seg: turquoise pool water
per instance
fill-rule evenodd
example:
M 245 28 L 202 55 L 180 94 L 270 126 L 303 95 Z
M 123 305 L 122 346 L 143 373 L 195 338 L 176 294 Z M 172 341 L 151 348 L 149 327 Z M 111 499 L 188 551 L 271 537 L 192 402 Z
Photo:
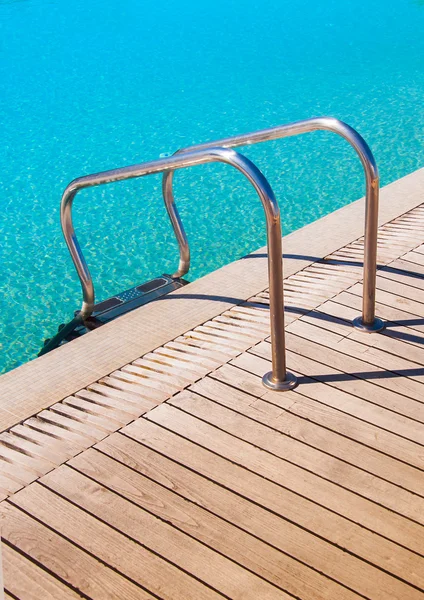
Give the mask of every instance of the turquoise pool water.
M 43 341 L 80 306 L 81 289 L 61 236 L 58 211 L 62 189 L 75 176 L 148 160 L 185 145 L 327 113 L 350 123 L 367 139 L 378 161 L 383 185 L 424 165 L 424 5 L 422 0 L 343 0 L 204 1 L 118 0 L 0 0 L 0 182 L 1 346 L 0 371 L 10 369 L 35 356 Z M 79 194 L 75 208 L 75 224 L 93 274 L 98 300 L 164 272 L 173 271 L 177 263 L 177 249 L 161 200 L 160 177 L 156 176 L 92 190 Z M 362 170 L 351 147 L 330 133 L 316 133 L 241 150 L 267 174 L 281 204 L 285 234 L 363 195 Z M 211 164 L 176 175 L 176 194 L 193 252 L 192 280 L 266 243 L 261 205 L 242 177 L 229 167 Z

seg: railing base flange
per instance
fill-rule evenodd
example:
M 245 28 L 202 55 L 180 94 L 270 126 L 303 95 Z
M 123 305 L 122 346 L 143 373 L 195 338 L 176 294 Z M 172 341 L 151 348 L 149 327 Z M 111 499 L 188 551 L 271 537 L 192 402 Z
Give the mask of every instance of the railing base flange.
M 366 333 L 374 333 L 382 331 L 385 327 L 385 321 L 376 317 L 373 322 L 374 323 L 368 324 L 364 324 L 361 315 L 352 321 L 353 327 L 359 331 Z
M 292 390 L 298 385 L 298 381 L 295 375 L 289 372 L 286 373 L 286 379 L 283 381 L 274 381 L 272 372 L 268 372 L 263 376 L 262 381 L 263 385 L 267 388 L 273 391 L 287 391 Z

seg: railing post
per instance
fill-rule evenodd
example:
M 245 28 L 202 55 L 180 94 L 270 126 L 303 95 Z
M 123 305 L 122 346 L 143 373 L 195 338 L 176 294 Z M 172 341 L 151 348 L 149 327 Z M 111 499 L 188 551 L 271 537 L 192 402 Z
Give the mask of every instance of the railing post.
M 383 330 L 385 326 L 385 322 L 381 319 L 375 316 L 376 286 L 377 256 L 378 227 L 379 185 L 379 179 L 377 174 L 374 178 L 367 173 L 365 217 L 364 243 L 363 284 L 362 316 L 353 319 L 353 326 L 360 331 L 367 333 L 374 333 Z
M 293 389 L 297 386 L 297 379 L 295 375 L 287 371 L 286 363 L 284 309 L 283 275 L 282 246 L 282 236 L 280 215 L 279 211 L 273 220 L 267 218 L 267 238 L 268 260 L 269 291 L 271 338 L 272 364 L 272 371 L 265 374 L 262 380 L 264 386 L 275 391 L 287 391 Z

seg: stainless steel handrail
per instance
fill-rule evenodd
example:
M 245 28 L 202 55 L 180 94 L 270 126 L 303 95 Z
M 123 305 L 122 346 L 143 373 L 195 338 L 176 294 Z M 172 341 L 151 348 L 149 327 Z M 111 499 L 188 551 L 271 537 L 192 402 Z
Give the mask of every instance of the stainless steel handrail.
M 262 203 L 265 213 L 267 229 L 271 337 L 272 349 L 272 371 L 264 376 L 264 383 L 272 389 L 279 390 L 293 389 L 297 383 L 295 376 L 286 371 L 285 348 L 284 312 L 282 257 L 282 243 L 281 224 L 279 207 L 273 192 L 267 180 L 258 168 L 248 159 L 234 150 L 207 146 L 207 148 L 183 153 L 154 161 L 90 175 L 73 180 L 64 191 L 61 203 L 61 221 L 63 233 L 82 286 L 83 300 L 81 311 L 78 316 L 81 320 L 89 317 L 94 307 L 94 288 L 92 278 L 75 233 L 72 220 L 72 207 L 75 196 L 82 189 L 95 186 L 193 166 L 213 162 L 226 163 L 238 169 L 252 184 Z
M 356 130 L 343 122 L 331 117 L 320 117 L 295 122 L 284 125 L 204 143 L 178 150 L 174 155 L 197 150 L 203 150 L 217 146 L 225 148 L 231 148 L 294 136 L 318 130 L 327 130 L 339 135 L 349 142 L 358 154 L 364 170 L 366 181 L 366 199 L 365 218 L 362 316 L 355 319 L 352 323 L 356 328 L 369 333 L 379 331 L 384 328 L 384 322 L 375 316 L 377 252 L 378 211 L 379 197 L 379 178 L 377 166 L 373 154 L 365 141 Z M 163 182 L 163 194 L 166 207 L 175 231 L 180 250 L 180 259 L 178 271 L 173 276 L 182 276 L 189 270 L 190 262 L 190 254 L 188 241 L 178 213 L 173 194 L 173 174 L 170 170 L 164 173 Z

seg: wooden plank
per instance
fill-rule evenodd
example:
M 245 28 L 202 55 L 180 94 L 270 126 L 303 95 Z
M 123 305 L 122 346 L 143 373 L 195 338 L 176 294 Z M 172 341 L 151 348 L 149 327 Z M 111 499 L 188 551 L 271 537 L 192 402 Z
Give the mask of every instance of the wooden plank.
M 396 355 L 402 356 L 411 361 L 422 365 L 423 353 L 423 337 L 407 327 L 393 323 L 389 323 L 384 330 L 377 335 L 364 336 L 362 332 L 356 330 L 352 327 L 348 333 L 348 337 L 365 344 L 379 348 Z M 321 326 L 327 327 L 335 329 L 337 323 L 343 321 L 343 329 L 346 334 L 346 323 L 348 328 L 352 320 L 358 314 L 356 309 L 338 302 L 328 301 L 309 314 L 305 316 L 304 321 L 316 324 L 323 322 Z M 341 327 L 337 331 L 342 332 Z
M 420 366 L 424 364 L 424 349 L 423 347 L 424 337 L 420 336 L 416 336 L 406 328 L 401 326 L 393 327 L 389 326 L 377 335 L 365 335 L 361 332 L 347 325 L 351 316 L 355 314 L 355 310 L 335 302 L 331 302 L 325 303 L 319 307 L 319 312 L 314 312 L 304 316 L 303 321 L 319 327 L 339 334 L 363 345 L 374 348 L 393 355 L 406 361 L 409 366 L 413 369 L 415 363 Z M 407 343 L 411 341 L 415 343 Z
M 196 600 L 201 599 L 215 599 L 221 596 L 140 545 L 50 491 L 38 483 L 34 483 L 12 497 L 10 501 L 49 527 L 99 559 L 119 574 L 119 584 L 129 581 L 143 594 L 142 587 L 164 599 L 172 598 Z M 91 484 L 87 479 L 88 490 Z M 122 590 L 119 597 L 124 597 Z
M 105 436 L 106 432 L 97 428 L 93 425 L 88 425 L 77 420 L 64 415 L 50 409 L 51 410 L 45 410 L 37 414 L 37 419 L 41 419 L 45 422 L 50 423 L 59 427 L 64 430 L 78 434 L 84 439 L 84 448 Z
M 339 459 L 329 447 L 326 452 L 312 447 L 313 441 L 307 438 L 307 444 L 300 440 L 284 425 L 280 427 L 274 416 L 267 419 L 263 417 L 252 418 L 252 411 L 246 410 L 241 414 L 192 392 L 185 391 L 168 400 L 168 403 L 240 439 L 266 451 L 279 458 L 357 494 L 409 519 L 424 524 L 424 499 L 398 487 L 356 466 Z M 327 432 L 321 429 L 321 437 L 327 436 Z M 285 413 L 279 415 L 280 420 L 285 419 Z M 284 469 L 286 473 L 291 469 L 285 465 Z M 340 439 L 339 444 L 344 442 Z
M 400 470 L 398 461 L 391 475 L 392 480 L 402 487 L 423 495 L 424 483 L 415 469 L 424 470 L 424 458 L 421 452 L 421 446 L 383 429 L 366 420 L 366 405 L 357 407 L 357 399 L 340 390 L 331 388 L 324 383 L 307 377 L 296 371 L 302 385 L 293 391 L 282 394 L 266 391 L 262 384 L 263 373 L 270 370 L 271 361 L 249 353 L 236 358 L 233 363 L 214 372 L 210 376 L 250 394 L 260 396 L 267 401 L 287 409 L 296 414 L 343 435 L 366 445 L 404 463 Z M 291 365 L 292 357 L 288 355 Z
M 0 495 L 2 499 L 4 499 L 11 494 L 15 492 L 23 487 L 22 483 L 20 483 L 14 479 L 9 478 L 3 473 L 1 473 L 1 465 L 0 467 Z
M 423 266 L 424 266 L 424 255 L 412 251 L 402 256 L 402 260 L 408 261 L 409 262 L 413 264 L 417 264 Z
M 377 289 L 376 296 L 376 301 L 380 304 L 384 304 L 395 309 L 397 308 L 412 315 L 420 317 L 424 317 L 424 304 L 410 299 L 398 296 L 397 294 Z M 348 290 L 350 293 L 355 294 L 362 295 L 362 284 L 358 283 Z
M 284 294 L 289 297 L 303 299 L 307 299 L 313 302 L 319 302 L 329 297 L 329 295 L 333 295 L 335 294 L 327 291 L 328 290 L 323 290 L 317 286 L 309 284 L 309 285 L 304 287 L 296 285 L 296 282 L 292 282 L 289 280 L 284 282 Z
M 424 303 L 424 289 L 420 289 L 416 287 L 407 284 L 403 282 L 402 283 L 394 281 L 388 278 L 382 277 L 378 275 L 376 281 L 377 289 L 382 291 L 391 293 L 396 295 L 397 297 L 406 298 L 415 302 L 422 304 Z
M 158 388 L 152 388 L 144 385 L 144 382 L 140 377 L 140 381 L 133 382 L 118 376 L 109 376 L 101 379 L 99 383 L 111 389 L 115 389 L 131 395 L 144 401 L 150 400 L 156 403 L 163 401 L 168 397 L 168 393 Z
M 120 405 L 125 406 L 125 410 L 135 410 L 143 412 L 155 406 L 162 399 L 152 399 L 153 393 L 151 392 L 147 395 L 141 396 L 140 394 L 109 386 L 104 383 L 93 383 L 85 390 L 100 395 L 103 402 L 103 398 L 117 401 Z M 82 390 L 76 393 L 77 397 L 84 391 Z
M 411 238 L 419 240 L 416 243 L 418 243 L 422 238 L 422 233 L 420 232 L 421 226 L 412 225 L 408 222 L 396 219 L 391 222 L 386 224 L 380 229 L 379 234 L 385 232 L 393 236 L 400 235 L 410 236 Z
M 153 354 L 162 358 L 171 358 L 182 363 L 186 363 L 188 365 L 194 365 L 203 369 L 206 373 L 216 368 L 216 366 L 220 364 L 217 360 L 214 360 L 205 355 L 201 352 L 196 353 L 191 351 L 189 346 L 186 351 L 181 348 L 178 349 L 167 345 L 162 348 L 157 348 Z
M 378 240 L 380 247 L 396 249 L 397 256 L 396 257 L 406 252 L 411 250 L 418 240 L 418 235 L 412 231 L 400 231 L 402 230 L 394 231 L 388 230 L 380 233 Z
M 214 342 L 229 349 L 243 351 L 249 344 L 250 340 L 247 338 L 240 339 L 240 337 L 236 338 L 226 332 L 212 327 L 200 326 L 191 332 L 190 337 L 195 339 L 204 340 L 210 342 Z
M 199 337 L 193 332 L 189 332 L 182 336 L 178 337 L 174 342 L 176 344 L 181 344 L 184 348 L 186 347 L 201 351 L 215 360 L 222 362 L 224 362 L 227 357 L 233 355 L 233 352 L 228 347 L 218 343 L 211 338 L 203 339 L 207 336 Z
M 74 445 L 64 438 L 59 438 L 34 429 L 26 425 L 17 425 L 10 430 L 13 434 L 20 437 L 24 441 L 32 442 L 50 449 L 58 458 L 59 461 L 64 461 L 68 458 L 75 455 L 77 446 Z
M 423 444 L 422 424 L 395 411 L 406 412 L 402 402 L 408 403 L 408 399 L 379 386 L 368 380 L 375 372 L 371 367 L 368 372 L 362 363 L 359 368 L 349 368 L 349 357 L 336 353 L 336 362 L 329 348 L 324 352 L 323 347 L 288 333 L 287 338 L 289 347 L 294 351 L 287 353 L 288 363 L 292 369 L 318 381 L 325 383 L 330 387 L 346 392 L 342 399 L 343 403 L 343 411 L 412 441 L 418 444 Z M 269 342 L 263 342 L 252 348 L 251 352 L 268 360 L 272 357 Z M 355 376 L 332 367 L 328 363 L 351 370 Z M 383 408 L 386 401 L 387 408 Z
M 197 353 L 193 351 L 193 347 L 176 343 L 172 344 L 170 343 L 161 348 L 156 349 L 153 354 L 168 357 L 174 357 L 175 359 L 180 361 L 198 365 L 211 370 L 215 368 L 220 362 L 211 358 L 199 350 Z
M 399 244 L 403 243 L 411 248 L 422 238 L 422 234 L 416 230 L 402 227 L 398 225 L 394 225 L 385 227 L 379 230 L 378 235 L 378 241 L 387 241 L 388 246 L 392 241 L 396 241 Z
M 8 503 L 3 502 L 0 506 L 0 514 L 2 533 L 2 538 L 25 555 L 38 563 L 57 577 L 93 600 L 153 600 L 153 596 L 78 548 L 65 539 Z M 76 529 L 80 529 L 80 524 L 76 524 Z
M 397 229 L 383 228 L 378 231 L 378 245 L 385 248 L 396 248 L 398 253 L 409 251 L 414 247 L 419 240 L 420 236 L 418 231 L 404 228 L 398 226 Z
M 350 281 L 354 274 L 339 269 L 345 268 L 345 265 L 336 264 L 327 264 L 327 262 L 318 261 L 308 266 L 303 270 L 296 273 L 287 278 L 287 281 L 300 282 L 313 281 L 318 285 L 325 288 L 328 286 L 332 287 L 338 285 L 343 284 L 344 281 Z M 350 269 L 350 263 L 347 268 Z M 354 278 L 358 280 L 355 274 Z
M 189 500 L 191 505 L 205 508 L 209 513 L 219 516 L 260 540 L 307 565 L 311 565 L 316 571 L 333 579 L 368 597 L 377 597 L 373 577 L 381 578 L 381 572 L 368 564 L 364 563 L 354 556 L 313 535 L 305 529 L 297 527 L 291 522 L 279 517 L 274 510 L 266 510 L 257 501 L 260 497 L 260 489 L 253 489 L 243 485 L 243 479 L 240 475 L 240 470 L 233 465 L 229 467 L 232 472 L 226 477 L 227 465 L 216 456 L 205 453 L 200 448 L 201 471 L 205 478 L 168 457 L 182 458 L 181 453 L 174 454 L 173 436 L 168 431 L 167 440 L 162 436 L 158 437 L 153 428 L 150 438 L 150 445 L 158 446 L 159 454 L 150 448 L 120 434 L 116 434 L 97 444 L 99 449 L 136 472 L 140 473 L 181 497 Z M 299 572 L 298 586 L 312 585 L 313 580 L 306 574 L 303 579 Z M 142 494 L 135 491 L 133 486 L 128 486 L 132 497 L 145 498 Z M 328 582 L 328 598 L 338 598 L 338 594 L 332 594 L 332 582 Z M 196 455 L 191 455 L 190 466 L 197 470 Z M 255 503 L 250 503 L 244 492 L 247 488 L 249 495 L 253 494 Z M 272 496 L 267 488 L 264 496 L 268 505 Z M 287 576 L 289 583 L 299 571 L 294 571 Z M 223 537 L 223 542 L 229 541 L 230 547 L 233 547 L 232 538 Z M 230 491 L 234 484 L 241 495 Z M 156 426 L 148 424 L 147 431 Z M 216 478 L 224 487 L 215 483 Z M 300 596 L 308 600 L 312 596 Z M 179 440 L 178 449 L 182 448 Z M 248 473 L 248 478 L 254 476 Z M 246 546 L 241 551 L 246 552 Z M 258 563 L 261 559 L 259 554 Z
M 412 208 L 411 210 L 400 215 L 378 228 L 384 230 L 392 228 L 396 228 L 399 230 L 403 230 L 407 228 L 411 229 L 417 232 L 419 235 L 421 227 L 420 222 L 422 218 L 422 212 L 420 206 Z
M 306 295 L 302 296 L 296 295 L 294 296 L 289 293 L 285 297 L 285 305 L 294 305 L 301 310 L 307 310 L 314 306 L 321 301 Z M 261 299 L 269 305 L 269 296 L 268 292 L 264 292 L 257 295 L 256 298 Z
M 372 474 L 390 482 L 394 473 L 396 479 L 392 482 L 403 487 L 408 482 L 407 489 L 424 496 L 424 478 L 420 472 L 381 453 L 376 452 L 343 436 L 336 434 L 329 430 L 325 417 L 332 411 L 324 410 L 318 413 L 323 415 L 321 423 L 326 429 L 291 412 L 292 404 L 302 404 L 304 410 L 299 413 L 309 417 L 308 409 L 314 411 L 314 403 L 295 391 L 285 394 L 269 393 L 262 399 L 252 400 L 252 396 L 209 377 L 193 385 L 190 390 L 230 408 L 297 440 L 328 454 L 335 456 L 343 461 L 367 472 L 366 480 Z M 386 497 L 380 499 L 381 504 L 392 507 L 396 513 L 403 507 L 405 514 L 418 521 L 424 518 L 424 512 L 417 515 L 413 507 L 416 499 L 418 507 L 423 500 L 414 496 L 407 495 L 405 503 Z M 347 417 L 347 428 L 361 427 L 361 423 Z M 343 467 L 335 467 L 336 475 L 342 480 Z M 221 370 L 230 371 L 230 375 L 235 371 L 235 367 L 225 366 Z M 375 493 L 371 485 L 365 496 L 370 497 Z M 297 454 L 293 451 L 291 460 L 297 463 Z M 373 428 L 374 436 L 381 432 L 377 428 Z M 400 490 L 396 488 L 394 491 L 395 497 Z M 316 472 L 320 472 L 321 464 Z
M 213 352 L 205 348 L 199 347 L 188 343 L 189 340 L 183 337 L 180 337 L 180 341 L 173 340 L 154 350 L 153 354 L 160 357 L 173 358 L 176 360 L 190 363 L 195 368 L 208 368 L 215 364 L 218 362 Z
M 389 247 L 394 246 L 401 246 L 406 247 L 409 249 L 413 248 L 419 239 L 419 231 L 410 230 L 397 225 L 397 229 L 394 230 L 389 227 L 380 228 L 378 232 L 378 243 Z
M 113 408 L 111 409 L 116 409 L 122 414 L 122 418 L 130 419 L 135 416 L 139 416 L 147 410 L 156 406 L 156 402 L 148 402 L 144 408 L 134 401 L 128 401 L 125 397 L 125 393 L 122 398 L 119 390 L 113 390 L 116 394 L 103 395 L 92 389 L 88 390 L 84 389 L 75 394 L 75 398 L 80 398 L 84 400 L 87 400 L 99 406 Z
M 256 332 L 242 329 L 233 325 L 219 323 L 221 322 L 214 320 L 208 322 L 196 329 L 196 332 L 201 331 L 231 341 L 232 345 L 237 341 L 243 346 L 251 340 L 256 338 Z
M 6 544 L 2 544 L 2 555 L 4 579 L 4 585 L 7 590 L 16 597 L 28 600 L 69 600 L 73 600 L 83 597 L 42 569 Z
M 253 307 L 248 304 L 235 307 L 229 311 L 234 315 L 238 315 L 242 318 L 247 318 L 251 321 L 269 325 L 270 321 L 270 317 L 269 310 L 262 306 L 262 307 L 255 306 Z
M 340 262 L 343 262 L 347 264 L 352 263 L 352 266 L 358 267 L 362 267 L 363 261 L 363 253 L 350 253 L 343 250 L 345 249 L 341 249 L 341 250 L 332 254 L 331 258 Z M 384 262 L 384 261 L 379 260 L 379 263 Z
M 387 231 L 380 231 L 378 237 L 378 247 L 386 250 L 395 249 L 397 254 L 403 253 L 410 250 L 417 242 L 417 235 L 412 232 L 406 233 L 402 231 L 393 232 L 395 231 L 385 230 Z M 352 244 L 355 246 L 358 244 Z
M 3 444 L 0 444 L 0 458 L 13 464 L 18 471 L 21 466 L 39 476 L 55 466 L 52 462 L 46 460 L 40 457 L 31 456 L 9 447 Z
M 417 272 L 417 268 L 411 271 L 410 264 L 400 260 L 396 260 L 386 267 L 378 270 L 379 277 L 393 280 L 405 284 L 409 286 L 416 287 L 420 289 L 424 289 L 424 267 L 422 267 L 422 273 Z
M 34 470 L 29 468 L 22 465 L 17 466 L 14 462 L 0 458 L 0 472 L 7 478 L 17 482 L 21 486 L 27 485 L 33 481 L 37 478 L 37 474 Z
M 398 411 L 412 418 L 423 420 L 424 408 L 422 401 L 424 397 L 424 369 L 418 364 L 414 363 L 375 347 L 360 343 L 351 338 L 339 334 L 324 327 L 324 319 L 319 319 L 315 325 L 300 319 L 287 328 L 291 340 L 293 334 L 308 342 L 313 342 L 331 350 L 331 358 L 338 354 L 338 361 L 333 363 L 336 365 L 342 362 L 344 366 L 343 370 L 358 371 L 357 376 L 363 379 L 372 379 L 374 384 L 387 388 L 406 397 L 404 401 L 405 409 Z M 295 347 L 300 348 L 301 343 L 298 338 Z
M 228 310 L 214 318 L 213 321 L 221 321 L 221 323 L 229 323 L 234 325 L 243 327 L 246 326 L 250 328 L 254 331 L 258 329 L 261 330 L 269 324 L 269 312 L 254 306 L 253 307 L 247 304 L 246 306 L 236 306 Z
M 36 416 L 26 420 L 25 422 L 25 426 L 32 429 L 35 433 L 40 433 L 44 435 L 49 435 L 59 440 L 65 440 L 73 448 L 77 448 L 81 449 L 89 446 L 92 438 L 88 438 L 79 432 L 69 430 L 68 428 L 60 425 L 60 424 L 49 419 L 50 415 L 48 411 L 44 411 Z M 47 418 L 42 417 L 43 414 Z
M 388 266 L 383 268 L 382 271 L 386 271 L 388 272 L 393 269 L 399 270 L 400 271 L 410 275 L 411 279 L 417 278 L 420 279 L 424 274 L 424 265 L 417 265 L 419 264 L 412 265 L 409 261 L 405 261 L 402 257 L 396 259 Z
M 244 598 L 254 600 L 258 598 L 290 600 L 288 595 L 281 590 L 266 582 L 210 548 L 148 512 L 128 501 L 121 496 L 69 468 L 63 467 L 44 479 L 45 484 L 111 526 L 184 570 L 226 596 L 232 598 Z M 163 595 L 166 587 L 174 593 L 177 591 L 175 583 L 176 577 L 156 567 L 160 576 L 170 578 L 165 582 L 159 582 L 154 591 Z M 83 457 L 74 464 L 88 465 L 89 471 L 98 470 L 97 462 L 85 462 Z M 144 572 L 141 579 L 146 586 L 153 590 L 152 585 Z M 187 586 L 193 590 L 191 597 L 195 597 L 197 583 Z M 204 593 L 201 597 L 219 597 L 216 593 Z M 184 590 L 184 596 L 181 589 L 177 597 L 187 598 L 189 593 Z M 184 513 L 179 515 L 180 520 L 188 517 Z
M 160 375 L 160 380 L 164 374 L 166 380 L 175 378 L 180 384 L 185 385 L 186 380 L 187 381 L 198 379 L 204 372 L 203 370 L 200 371 L 193 366 L 192 369 L 190 364 L 186 363 L 183 369 L 175 360 L 175 364 L 173 364 L 174 361 L 153 353 L 149 353 L 148 355 L 134 361 L 131 365 L 142 367 L 143 371 L 149 371 L 148 375 L 152 374 L 156 378 L 158 372 Z
M 353 248 L 344 248 L 336 252 L 331 255 L 333 259 L 344 260 L 347 262 L 351 261 L 356 264 L 362 265 L 363 261 L 363 250 L 357 250 Z M 381 245 L 377 247 L 377 260 L 379 265 L 388 263 L 398 256 L 399 252 L 397 249 L 392 249 L 382 248 Z
M 137 375 L 134 374 L 134 368 L 132 372 L 127 369 L 132 365 L 125 365 L 119 370 L 113 372 L 107 377 L 100 380 L 100 382 L 124 391 L 132 392 L 153 400 L 156 402 L 165 400 L 174 388 L 166 381 L 160 382 L 147 374 L 142 372 Z
M 339 262 L 335 261 L 331 263 L 326 261 L 321 261 L 311 265 L 307 269 L 308 274 L 320 275 L 324 277 L 331 277 L 338 281 L 343 282 L 343 281 L 347 284 L 361 279 L 362 272 L 361 268 L 350 265 L 346 266 Z
M 210 366 L 206 366 L 199 361 L 194 355 L 191 359 L 188 355 L 183 356 L 181 352 L 178 353 L 169 349 L 167 353 L 164 349 L 159 349 L 154 352 L 144 356 L 143 358 L 152 360 L 152 361 L 161 365 L 166 365 L 175 369 L 180 370 L 184 373 L 189 374 L 190 378 L 195 377 L 203 376 L 212 369 Z
M 264 306 L 264 308 L 268 309 L 269 311 L 269 298 L 264 298 L 258 295 L 257 295 L 253 297 L 248 300 Z
M 232 311 L 227 311 L 227 313 L 214 318 L 213 322 L 222 324 L 224 326 L 228 325 L 231 332 L 234 328 L 236 332 L 247 332 L 254 337 L 261 335 L 265 332 L 269 331 L 269 320 L 268 323 L 255 321 L 243 316 L 239 313 L 236 313 Z
M 186 384 L 186 380 L 180 377 L 177 381 L 173 376 L 166 375 L 165 373 L 159 373 L 148 368 L 144 365 L 138 365 L 132 364 L 123 366 L 120 371 L 115 372 L 111 376 L 136 383 L 140 383 L 145 386 L 160 389 L 170 395 L 183 388 Z
M 143 379 L 147 378 L 151 382 L 157 382 L 161 385 L 166 383 L 169 394 L 173 390 L 183 389 L 187 385 L 189 381 L 195 380 L 199 378 L 199 374 L 188 374 L 183 371 L 180 371 L 165 364 L 141 358 L 133 362 L 131 365 L 127 365 L 122 368 L 122 371 L 128 373 L 132 373 Z
M 47 460 L 50 466 L 55 466 L 66 460 L 66 454 L 64 454 L 59 451 L 53 451 L 47 446 L 29 441 L 15 434 L 11 431 L 0 434 L 0 441 L 5 443 L 12 449 L 35 458 L 41 458 Z
M 362 561 L 358 562 L 354 555 L 364 555 L 375 564 L 380 564 L 390 572 L 401 567 L 395 564 L 399 558 L 399 547 L 368 531 L 346 520 L 299 496 L 291 494 L 283 488 L 254 473 L 240 467 L 230 460 L 226 460 L 214 453 L 190 442 L 143 418 L 126 427 L 125 433 L 152 449 L 171 457 L 175 461 L 188 467 L 270 511 L 268 519 L 261 511 L 261 526 L 269 541 L 279 539 L 277 547 L 283 543 L 286 551 L 291 554 L 302 546 L 306 564 L 321 565 L 320 572 L 337 572 L 336 578 L 358 592 L 368 596 L 378 590 L 381 597 L 402 598 L 409 597 L 409 588 L 398 580 Z M 420 597 L 413 589 L 411 597 Z M 336 544 L 338 548 L 327 543 L 325 539 Z M 393 549 L 387 555 L 387 544 Z M 319 537 L 310 534 L 319 532 Z M 339 552 L 341 547 L 347 552 Z M 400 555 L 405 551 L 400 547 Z M 284 518 L 276 519 L 277 514 Z M 386 551 L 381 555 L 384 546 Z
M 303 290 L 306 293 L 310 292 L 317 298 L 322 300 L 327 299 L 338 293 L 344 289 L 345 285 L 337 281 L 333 281 L 329 284 L 324 280 L 311 277 L 303 277 L 299 282 L 297 280 L 290 284 L 284 283 L 284 293 L 288 290 L 298 293 Z
M 287 354 L 290 367 L 306 376 L 326 384 L 330 387 L 347 393 L 342 396 L 328 389 L 326 391 L 344 404 L 339 405 L 343 411 L 412 441 L 418 444 L 422 444 L 422 423 L 399 414 L 412 411 L 411 406 L 403 407 L 404 398 L 382 387 L 377 386 L 367 380 L 368 374 L 364 369 L 357 370 L 351 369 L 355 376 L 340 371 L 318 361 L 321 360 L 333 364 L 332 356 L 323 358 L 323 350 L 318 345 L 298 343 L 290 337 L 290 346 L 294 351 Z M 271 360 L 271 348 L 269 342 L 263 342 L 252 348 L 251 352 L 268 360 Z M 342 360 L 338 355 L 339 362 L 337 366 L 343 366 Z M 233 363 L 241 367 L 241 361 Z M 386 398 L 386 407 L 383 405 Z M 372 375 L 372 369 L 368 372 Z M 408 402 L 407 397 L 404 404 Z
M 424 459 L 421 445 L 397 435 L 390 431 L 387 427 L 395 427 L 397 419 L 395 414 L 394 426 L 386 416 L 391 414 L 375 406 L 334 386 L 334 381 L 327 382 L 328 375 L 337 378 L 337 372 L 332 369 L 324 372 L 321 365 L 310 359 L 288 352 L 287 356 L 290 368 L 301 375 L 300 383 L 305 385 L 296 389 L 294 393 L 309 397 L 340 412 L 340 417 L 337 422 L 340 426 L 346 416 L 353 417 L 362 422 L 367 428 L 374 427 L 374 442 L 370 431 L 364 434 L 369 445 L 381 451 L 422 470 L 424 466 Z M 251 352 L 234 359 L 231 364 L 260 376 L 269 371 L 271 365 L 270 358 L 270 347 L 259 343 Z M 249 393 L 255 393 L 255 389 L 263 386 L 257 379 L 249 378 L 242 373 L 232 373 L 223 376 L 221 371 L 217 371 L 211 375 L 216 377 Z M 350 431 L 354 435 L 358 427 L 356 422 Z M 266 391 L 263 387 L 262 396 L 266 396 Z M 415 471 L 411 478 L 418 477 Z M 321 377 L 325 382 L 320 381 Z
M 111 417 L 105 417 L 102 415 L 95 414 L 94 411 L 90 411 L 77 407 L 78 401 L 72 402 L 72 398 L 70 396 L 63 401 L 52 406 L 49 410 L 49 413 L 53 411 L 58 414 L 77 422 L 86 425 L 90 431 L 95 431 L 97 435 L 106 434 L 119 428 L 119 422 Z M 84 404 L 82 400 L 80 404 Z
M 131 415 L 117 407 L 109 404 L 101 403 L 79 396 L 70 396 L 62 401 L 62 403 L 77 409 L 81 411 L 86 412 L 96 417 L 100 417 L 110 423 L 109 430 L 116 429 L 132 420 Z
M 417 226 L 422 218 L 422 210 L 420 206 L 418 206 L 407 212 L 399 216 L 392 221 L 395 223 L 411 223 L 411 227 L 413 226 Z
M 248 469 L 298 495 L 307 498 L 331 511 L 395 542 L 418 552 L 424 547 L 424 529 L 418 525 L 379 506 L 327 480 L 321 478 L 263 449 L 265 442 L 259 447 L 234 436 L 173 407 L 164 403 L 146 415 L 149 420 L 166 427 L 193 442 L 211 450 L 243 467 Z M 254 424 L 256 430 L 264 437 L 264 428 Z M 275 436 L 270 441 L 270 445 L 275 443 Z M 222 416 L 224 409 L 220 411 Z
M 98 451 L 89 450 L 72 461 L 72 466 L 109 489 L 115 491 L 122 496 L 180 530 L 192 536 L 282 589 L 296 596 L 313 600 L 327 599 L 331 597 L 341 599 L 353 599 L 358 597 L 352 592 L 274 548 L 195 503 L 190 501 L 173 491 L 136 472 L 138 460 L 130 470 L 123 464 Z M 108 442 L 101 446 L 103 452 L 116 455 L 121 448 L 139 446 L 135 451 L 141 461 L 148 450 L 120 435 L 121 445 Z M 231 597 L 236 597 L 243 593 L 241 589 L 227 589 Z M 224 502 L 229 494 L 218 488 L 214 495 L 221 494 Z M 43 482 L 50 487 L 55 486 L 51 476 Z M 124 462 L 129 460 L 128 454 L 119 455 Z M 74 499 L 77 485 L 70 489 Z M 225 575 L 227 580 L 231 573 L 226 568 Z M 54 488 L 63 494 L 62 486 Z M 198 487 L 203 488 L 201 480 Z
M 344 275 L 347 275 L 352 278 L 356 278 L 356 280 L 360 280 L 363 272 L 362 261 L 349 261 L 342 259 L 335 258 L 334 253 L 329 256 L 316 263 L 312 264 L 308 269 L 314 270 L 317 268 L 322 268 L 324 267 L 334 271 L 335 272 L 339 272 Z
M 170 383 L 163 378 L 163 380 L 155 379 L 153 377 L 149 377 L 138 369 L 130 365 L 123 366 L 121 370 L 113 372 L 108 379 L 116 381 L 127 384 L 128 389 L 132 389 L 128 386 L 134 386 L 135 391 L 141 390 L 143 388 L 151 388 L 152 390 L 161 392 L 165 399 L 174 393 L 180 387 Z
M 289 298 L 285 302 L 285 319 L 286 323 L 290 323 L 293 320 L 297 318 L 310 310 L 311 306 L 304 302 L 296 302 L 296 305 L 293 304 Z M 256 301 L 265 304 L 263 305 L 269 307 L 269 297 L 255 296 Z
M 339 270 L 335 267 L 331 265 L 326 265 L 318 262 L 312 264 L 312 265 L 290 277 L 290 279 L 294 279 L 299 278 L 306 283 L 307 282 L 318 282 L 322 285 L 327 285 L 332 288 L 341 286 L 344 287 L 352 281 L 358 281 L 359 279 L 356 275 L 347 273 Z
M 327 299 L 328 295 L 321 294 L 317 294 L 313 289 L 304 289 L 301 293 L 297 290 L 293 290 L 288 286 L 284 288 L 284 298 L 285 304 L 290 306 L 309 307 L 315 306 L 321 303 Z

